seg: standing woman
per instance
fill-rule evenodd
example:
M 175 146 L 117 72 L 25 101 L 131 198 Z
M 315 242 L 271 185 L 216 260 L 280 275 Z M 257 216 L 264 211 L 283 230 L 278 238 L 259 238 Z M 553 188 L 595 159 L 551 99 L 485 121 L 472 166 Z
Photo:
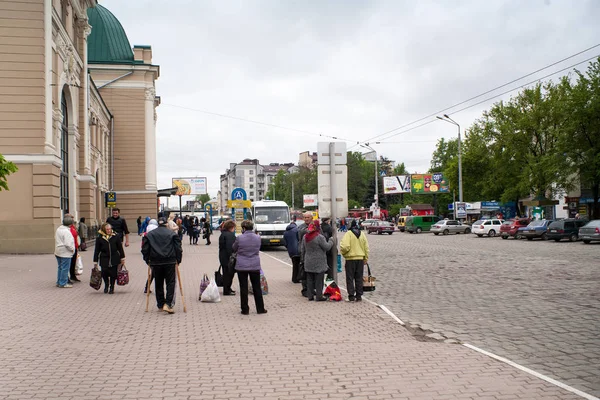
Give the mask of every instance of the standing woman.
M 307 286 L 308 300 L 313 302 L 316 293 L 316 301 L 327 301 L 323 296 L 324 273 L 328 270 L 327 257 L 327 252 L 332 248 L 334 239 L 331 236 L 328 241 L 323 235 L 318 220 L 314 220 L 309 226 L 307 232 L 304 236 L 301 245 L 301 259 L 304 260 L 304 267 L 307 277 Z
M 204 238 L 206 238 L 206 245 L 210 245 L 211 244 L 210 237 L 212 234 L 212 229 L 211 225 L 207 220 L 206 218 L 202 218 L 201 221 L 202 226 L 204 234 Z
M 88 230 L 86 223 L 85 225 L 85 219 L 83 216 L 80 220 L 78 228 L 78 233 L 81 240 L 81 242 L 79 246 L 79 250 L 82 251 L 86 251 L 87 245 L 84 245 L 86 242 L 88 235 L 87 229 Z
M 72 219 L 72 223 L 70 227 L 70 231 L 74 239 L 75 247 L 75 252 L 71 258 L 70 271 L 70 279 L 69 283 L 76 282 L 80 282 L 76 275 L 76 265 L 78 253 L 79 245 L 80 245 L 79 234 L 75 225 L 75 220 L 72 215 L 68 214 Z
M 263 314 L 267 313 L 264 304 L 260 282 L 260 272 L 261 266 L 259 253 L 261 245 L 261 237 L 252 231 L 254 226 L 251 221 L 245 220 L 241 223 L 242 230 L 242 234 L 237 237 L 233 245 L 233 251 L 237 252 L 236 270 L 238 274 L 240 292 L 241 312 L 244 316 L 249 314 L 248 295 L 248 277 L 252 285 L 257 314 Z
M 125 264 L 125 255 L 122 243 L 118 235 L 113 232 L 111 224 L 103 223 L 96 241 L 93 259 L 94 266 L 100 266 L 105 286 L 104 293 L 114 294 L 114 287 L 117 276 L 117 267 L 121 264 Z
M 143 233 L 142 226 L 142 216 L 139 216 L 136 221 L 137 223 L 138 231 L 138 235 L 142 236 L 140 235 Z
M 236 240 L 234 231 L 236 226 L 234 221 L 229 220 L 223 224 L 219 238 L 219 258 L 220 264 L 223 270 L 223 295 L 227 296 L 236 294 L 236 292 L 231 289 L 233 278 L 235 273 L 235 269 L 229 267 L 229 261 L 233 251 L 233 245 Z

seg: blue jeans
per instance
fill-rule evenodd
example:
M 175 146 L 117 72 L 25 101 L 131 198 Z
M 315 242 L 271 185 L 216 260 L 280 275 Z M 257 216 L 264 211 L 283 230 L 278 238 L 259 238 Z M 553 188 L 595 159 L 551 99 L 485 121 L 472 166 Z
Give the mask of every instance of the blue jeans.
M 60 257 L 56 256 L 57 262 L 58 264 L 57 285 L 62 286 L 66 285 L 68 283 L 68 279 L 69 271 L 71 263 L 71 257 Z

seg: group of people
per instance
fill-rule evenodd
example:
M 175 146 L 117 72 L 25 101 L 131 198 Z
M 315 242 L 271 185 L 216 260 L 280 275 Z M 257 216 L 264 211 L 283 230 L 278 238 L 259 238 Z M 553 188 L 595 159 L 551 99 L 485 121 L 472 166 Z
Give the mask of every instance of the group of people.
M 304 223 L 299 229 L 295 218 L 286 228 L 284 235 L 287 250 L 292 262 L 292 283 L 302 283 L 301 294 L 310 301 L 324 301 L 323 292 L 325 274 L 329 278 L 333 278 L 334 258 L 332 248 L 337 245 L 337 237 L 329 219 L 325 217 L 320 224 L 319 220 L 313 220 L 313 213 L 307 212 L 302 215 Z M 348 292 L 348 301 L 361 301 L 363 293 L 363 283 L 364 265 L 368 262 L 369 248 L 366 236 L 360 229 L 357 222 L 353 220 L 350 226 L 350 230 L 345 233 L 340 244 L 340 251 L 345 260 L 346 285 Z

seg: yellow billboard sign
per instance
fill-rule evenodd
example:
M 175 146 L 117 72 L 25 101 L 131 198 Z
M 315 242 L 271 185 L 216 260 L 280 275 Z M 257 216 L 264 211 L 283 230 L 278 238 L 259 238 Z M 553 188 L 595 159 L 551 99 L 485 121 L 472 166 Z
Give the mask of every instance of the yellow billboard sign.
M 227 203 L 227 207 L 236 209 L 251 208 L 252 201 L 248 200 L 228 200 Z

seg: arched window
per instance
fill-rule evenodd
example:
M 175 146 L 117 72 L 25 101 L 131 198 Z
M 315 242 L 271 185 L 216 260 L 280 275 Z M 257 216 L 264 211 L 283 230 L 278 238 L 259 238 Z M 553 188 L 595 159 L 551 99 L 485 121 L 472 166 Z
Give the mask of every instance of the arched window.
M 60 175 L 60 204 L 63 215 L 69 212 L 69 163 L 68 130 L 69 118 L 65 93 L 64 90 L 62 94 L 61 107 L 63 116 L 63 120 L 61 125 L 60 148 L 60 155 L 62 162 L 62 167 Z

